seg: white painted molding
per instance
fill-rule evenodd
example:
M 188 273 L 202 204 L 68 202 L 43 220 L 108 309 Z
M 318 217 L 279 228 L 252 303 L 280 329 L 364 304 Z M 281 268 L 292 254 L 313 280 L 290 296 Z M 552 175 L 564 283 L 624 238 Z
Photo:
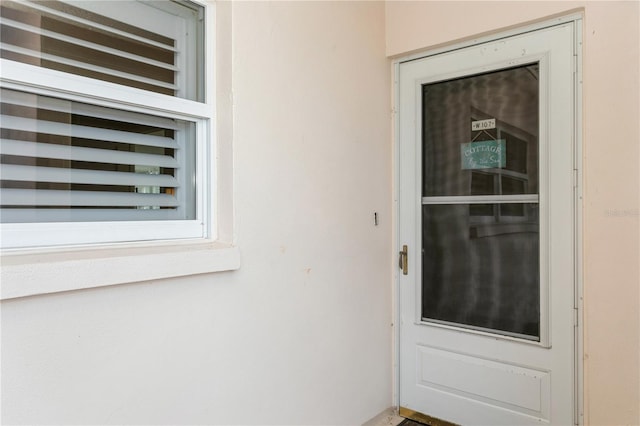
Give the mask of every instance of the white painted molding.
M 66 291 L 154 280 L 239 269 L 240 265 L 240 253 L 238 247 L 212 242 L 186 242 L 182 244 L 162 244 L 138 247 L 134 246 L 101 248 L 85 248 L 44 253 L 7 254 L 2 256 L 0 274 L 0 300 Z

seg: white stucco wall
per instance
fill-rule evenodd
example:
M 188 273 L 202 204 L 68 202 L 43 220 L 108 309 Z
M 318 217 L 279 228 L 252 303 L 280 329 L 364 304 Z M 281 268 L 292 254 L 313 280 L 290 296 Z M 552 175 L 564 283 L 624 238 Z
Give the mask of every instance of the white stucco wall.
M 235 240 L 241 249 L 242 263 L 240 270 L 7 300 L 1 304 L 2 424 L 359 424 L 391 405 L 391 322 L 392 146 L 390 140 L 390 67 L 385 55 L 384 4 L 375 2 L 263 3 L 237 2 L 232 6 L 231 59 L 226 64 L 233 91 L 233 115 L 221 111 L 223 143 L 227 146 L 233 133 L 234 164 Z M 373 212 L 378 212 L 379 226 L 373 224 Z M 227 224 L 231 215 L 225 210 L 223 219 Z
M 640 229 L 639 225 L 640 189 L 639 165 L 640 161 L 639 121 L 640 113 L 640 3 L 633 1 L 568 2 L 564 1 L 534 2 L 437 1 L 401 2 L 391 1 L 386 4 L 387 53 L 392 56 L 447 44 L 572 11 L 584 11 L 583 90 L 583 182 L 584 196 L 583 221 L 584 355 L 584 395 L 586 423 L 594 425 L 640 425 Z

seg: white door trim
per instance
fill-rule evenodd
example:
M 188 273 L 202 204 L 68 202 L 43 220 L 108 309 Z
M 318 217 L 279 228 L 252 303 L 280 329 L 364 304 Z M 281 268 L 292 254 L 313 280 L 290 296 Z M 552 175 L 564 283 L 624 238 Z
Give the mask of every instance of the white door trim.
M 583 378 L 584 336 L 583 275 L 583 245 L 582 234 L 583 212 L 583 164 L 582 160 L 583 130 L 583 99 L 582 68 L 583 12 L 578 12 L 524 25 L 506 30 L 502 30 L 445 46 L 426 50 L 397 58 L 392 61 L 393 97 L 393 137 L 394 153 L 393 192 L 394 230 L 395 234 L 393 239 L 394 245 L 392 253 L 398 255 L 401 245 L 399 239 L 400 231 L 399 180 L 400 143 L 399 100 L 399 68 L 401 63 L 424 58 L 447 52 L 526 33 L 570 22 L 575 24 L 575 48 L 576 74 L 574 78 L 575 107 L 573 151 L 574 157 L 574 221 L 575 233 L 574 250 L 575 280 L 574 285 L 575 297 L 574 306 L 576 313 L 575 324 L 575 364 L 574 381 L 576 401 L 574 401 L 575 409 L 575 424 L 584 425 L 584 382 Z M 393 333 L 394 337 L 393 366 L 393 404 L 397 409 L 400 405 L 399 395 L 400 381 L 400 344 L 399 335 L 400 313 L 399 283 L 400 279 L 400 269 L 396 267 L 393 274 L 393 316 L 394 324 Z

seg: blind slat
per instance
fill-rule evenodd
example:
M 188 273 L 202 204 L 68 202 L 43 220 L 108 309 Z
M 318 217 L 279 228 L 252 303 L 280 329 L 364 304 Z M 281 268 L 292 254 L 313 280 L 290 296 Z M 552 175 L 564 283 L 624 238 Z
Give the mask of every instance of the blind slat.
M 172 90 L 177 90 L 177 85 L 145 77 L 91 64 L 84 62 L 78 61 L 20 47 L 4 43 L 0 43 L 0 49 L 6 51 L 28 56 L 42 60 L 46 60 L 91 71 L 118 77 L 147 84 L 154 86 Z
M 176 159 L 170 156 L 111 150 L 42 143 L 4 139 L 0 139 L 0 152 L 7 155 L 30 157 L 93 162 L 133 165 L 142 165 L 155 166 L 169 168 L 178 168 L 179 165 Z
M 70 183 L 81 184 L 108 185 L 118 185 L 129 186 L 138 185 L 143 186 L 172 187 L 174 188 L 179 186 L 177 180 L 172 176 L 168 175 L 110 171 L 77 169 L 15 165 L 11 164 L 3 164 L 0 169 L 0 179 L 7 180 L 29 182 Z
M 93 49 L 113 55 L 151 65 L 168 70 L 176 71 L 179 69 L 174 65 L 170 64 L 145 57 L 124 51 L 112 48 L 85 40 L 80 39 L 30 25 L 5 18 L 0 17 L 0 24 L 29 32 L 40 36 L 44 36 L 79 46 Z
M 107 33 L 134 40 L 170 51 L 176 52 L 178 48 L 166 44 L 114 28 L 89 20 L 78 17 L 77 16 L 65 13 L 46 7 L 44 7 L 39 4 L 31 2 L 24 2 L 30 7 L 46 14 L 58 17 L 81 24 L 81 25 L 99 29 Z M 42 4 L 46 5 L 46 1 Z
M 11 205 L 20 206 L 76 206 L 99 207 L 130 207 L 145 206 L 178 207 L 179 203 L 174 196 L 166 194 L 150 194 L 130 193 L 87 191 L 29 190 L 25 189 L 0 188 L 0 203 L 5 206 Z
M 106 141 L 166 148 L 177 149 L 178 146 L 173 139 L 167 137 L 157 136 L 114 130 L 40 120 L 21 117 L 1 115 L 0 120 L 1 128 L 38 133 L 44 133 L 62 136 Z
M 138 221 L 159 220 L 175 220 L 182 219 L 181 213 L 175 209 L 85 209 L 53 208 L 39 209 L 17 208 L 5 208 L 0 210 L 0 220 L 4 223 L 23 223 L 46 222 L 60 222 L 71 221 L 75 222 L 108 221 L 122 221 L 127 220 Z
M 0 98 L 2 103 L 60 112 L 98 118 L 157 127 L 175 130 L 180 129 L 175 120 L 162 117 L 107 108 L 42 96 L 33 95 L 28 93 L 2 89 Z

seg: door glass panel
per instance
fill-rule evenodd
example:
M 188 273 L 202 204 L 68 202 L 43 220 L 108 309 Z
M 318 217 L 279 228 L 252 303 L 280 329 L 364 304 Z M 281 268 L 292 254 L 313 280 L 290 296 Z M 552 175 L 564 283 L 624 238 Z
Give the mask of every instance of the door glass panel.
M 534 340 L 539 340 L 540 309 L 539 276 L 539 242 L 538 205 L 534 203 L 523 204 L 451 205 L 423 205 L 423 271 L 422 320 L 458 324 L 465 327 L 493 331 Z M 502 207 L 519 208 L 524 216 L 502 216 Z M 493 212 L 492 216 L 471 214 L 473 206 Z
M 522 194 L 534 194 L 538 192 L 538 64 L 533 64 L 464 78 L 423 85 L 423 196 L 459 196 L 497 194 L 507 194 L 500 184 L 488 185 L 478 171 L 520 179 L 525 184 L 517 190 Z M 468 161 L 479 158 L 486 152 L 500 145 L 497 141 L 504 141 L 503 167 L 464 168 L 465 153 Z M 495 128 L 472 131 L 472 122 L 495 118 Z
M 424 321 L 442 323 L 534 340 L 540 339 L 540 314 L 538 168 L 539 85 L 537 63 L 423 86 L 423 137 L 422 236 L 423 247 L 422 272 L 422 317 Z

